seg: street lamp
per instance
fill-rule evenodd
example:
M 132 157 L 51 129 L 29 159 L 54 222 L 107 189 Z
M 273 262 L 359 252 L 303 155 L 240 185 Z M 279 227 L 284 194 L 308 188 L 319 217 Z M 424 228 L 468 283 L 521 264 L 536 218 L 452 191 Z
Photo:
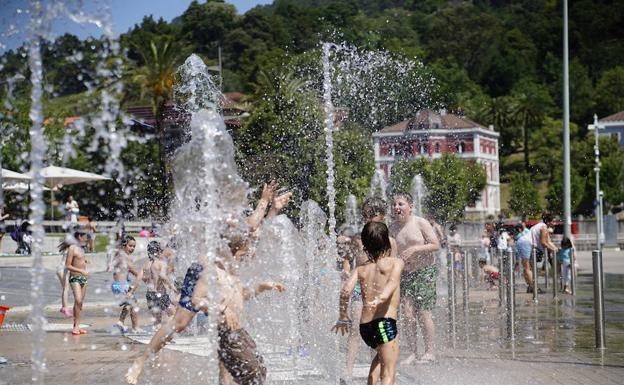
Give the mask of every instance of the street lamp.
M 600 189 L 600 162 L 599 139 L 599 130 L 604 129 L 605 125 L 599 124 L 597 115 L 594 113 L 594 124 L 588 125 L 588 130 L 594 131 L 595 141 L 594 151 L 595 153 L 595 166 L 594 168 L 596 180 L 596 201 L 595 199 L 596 207 L 596 235 L 597 249 L 601 250 L 604 237 L 602 211 L 602 201 L 603 193 Z

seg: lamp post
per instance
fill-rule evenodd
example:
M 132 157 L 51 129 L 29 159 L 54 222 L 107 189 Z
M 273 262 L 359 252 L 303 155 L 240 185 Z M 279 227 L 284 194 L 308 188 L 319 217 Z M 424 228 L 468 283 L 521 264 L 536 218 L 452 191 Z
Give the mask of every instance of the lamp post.
M 595 172 L 596 196 L 595 200 L 596 208 L 595 212 L 596 216 L 596 235 L 597 249 L 602 250 L 602 240 L 604 237 L 603 229 L 602 206 L 602 192 L 600 189 L 600 167 L 599 134 L 599 130 L 605 128 L 604 125 L 599 124 L 597 115 L 594 113 L 594 124 L 588 125 L 588 130 L 594 131 L 595 140 L 595 144 L 594 148 L 595 152 L 595 165 L 594 170 Z
M 563 165 L 564 205 L 564 232 L 565 236 L 571 239 L 571 191 L 570 168 L 570 148 L 569 113 L 569 87 L 568 52 L 568 2 L 565 0 L 563 2 L 563 17 L 564 21 L 563 30 L 563 118 L 564 122 L 563 137 L 563 143 L 564 147 L 563 154 Z

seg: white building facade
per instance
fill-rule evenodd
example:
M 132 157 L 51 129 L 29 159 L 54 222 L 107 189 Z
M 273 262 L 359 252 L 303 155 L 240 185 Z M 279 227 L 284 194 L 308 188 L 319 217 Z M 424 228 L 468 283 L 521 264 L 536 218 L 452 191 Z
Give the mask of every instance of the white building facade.
M 500 212 L 500 190 L 498 145 L 499 133 L 495 132 L 491 126 L 487 128 L 464 117 L 447 113 L 443 110 L 439 112 L 428 110 L 420 110 L 412 118 L 384 128 L 373 134 L 374 151 L 376 168 L 382 171 L 388 181 L 392 172 L 392 168 L 395 162 L 400 159 L 414 159 L 425 157 L 432 159 L 441 157 L 443 153 L 452 153 L 467 161 L 473 161 L 483 165 L 487 175 L 487 182 L 479 200 L 473 206 L 465 208 L 467 212 L 476 214 L 495 215 Z

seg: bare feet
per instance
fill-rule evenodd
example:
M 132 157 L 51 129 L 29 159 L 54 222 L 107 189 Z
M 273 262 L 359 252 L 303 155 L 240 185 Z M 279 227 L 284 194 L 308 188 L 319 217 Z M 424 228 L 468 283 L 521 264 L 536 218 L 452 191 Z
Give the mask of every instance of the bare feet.
M 136 385 L 138 381 L 138 377 L 139 377 L 142 371 L 144 364 L 144 357 L 140 357 L 136 359 L 132 365 L 128 370 L 125 376 L 125 377 L 127 384 L 132 385 Z
M 400 366 L 406 366 L 410 365 L 415 362 L 417 358 L 416 355 L 417 354 L 411 353 L 404 361 L 403 359 L 400 363 Z

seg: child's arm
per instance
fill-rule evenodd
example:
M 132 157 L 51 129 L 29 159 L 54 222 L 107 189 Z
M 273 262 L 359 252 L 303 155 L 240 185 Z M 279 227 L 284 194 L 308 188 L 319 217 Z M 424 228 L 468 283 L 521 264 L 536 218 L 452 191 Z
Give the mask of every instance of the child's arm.
M 390 299 L 400 284 L 401 274 L 403 270 L 404 266 L 404 261 L 400 259 L 394 261 L 394 264 L 388 280 L 384 288 L 380 294 L 371 302 L 371 306 L 375 306 L 386 302 Z
M 244 300 L 248 300 L 252 298 L 265 291 L 274 290 L 281 293 L 285 291 L 286 289 L 284 285 L 277 282 L 268 281 L 262 282 L 257 284 L 254 290 L 251 290 L 247 288 L 243 288 L 243 296 Z
M 247 222 L 252 232 L 256 230 L 260 225 L 266 213 L 269 204 L 278 186 L 275 181 L 271 181 L 268 185 L 264 184 L 263 190 L 261 196 L 253 213 L 247 218 Z
M 267 216 L 269 218 L 277 216 L 282 209 L 288 204 L 292 195 L 292 192 L 287 192 L 283 194 L 273 198 L 271 208 L 268 213 Z
M 434 252 L 440 249 L 440 244 L 432 226 L 425 220 L 420 220 L 419 223 L 419 227 L 425 241 L 425 245 L 419 245 L 410 247 L 405 250 L 400 254 L 400 258 L 404 261 L 406 261 L 417 256 Z
M 360 268 L 355 268 L 352 273 L 348 280 L 343 284 L 340 294 L 339 307 L 339 318 L 335 325 L 333 326 L 331 330 L 337 333 L 340 331 L 343 335 L 349 332 L 351 328 L 351 321 L 347 314 L 349 301 L 351 294 L 355 287 L 358 281 L 359 276 L 358 272 Z
M 138 278 L 138 277 L 140 273 L 135 269 L 133 264 L 129 255 L 127 255 L 123 258 L 126 258 L 126 264 L 128 271 L 136 277 Z
M 140 285 L 140 284 L 143 279 L 143 275 L 144 269 L 142 266 L 135 276 L 136 277 L 131 286 L 129 292 L 128 290 L 127 296 L 130 297 L 134 294 Z M 130 264 L 128 268 L 130 272 Z
M 66 266 L 65 266 L 67 270 L 81 275 L 87 276 L 88 274 L 86 270 L 80 269 L 74 266 L 73 265 L 73 260 L 75 256 L 74 248 L 71 245 L 68 250 L 68 253 L 66 259 Z
M 170 280 L 168 274 L 168 265 L 167 265 L 162 262 L 159 262 L 156 267 L 158 275 L 158 276 L 163 282 L 165 286 L 174 292 L 177 293 L 178 291 Z M 165 268 L 163 270 L 163 264 Z

